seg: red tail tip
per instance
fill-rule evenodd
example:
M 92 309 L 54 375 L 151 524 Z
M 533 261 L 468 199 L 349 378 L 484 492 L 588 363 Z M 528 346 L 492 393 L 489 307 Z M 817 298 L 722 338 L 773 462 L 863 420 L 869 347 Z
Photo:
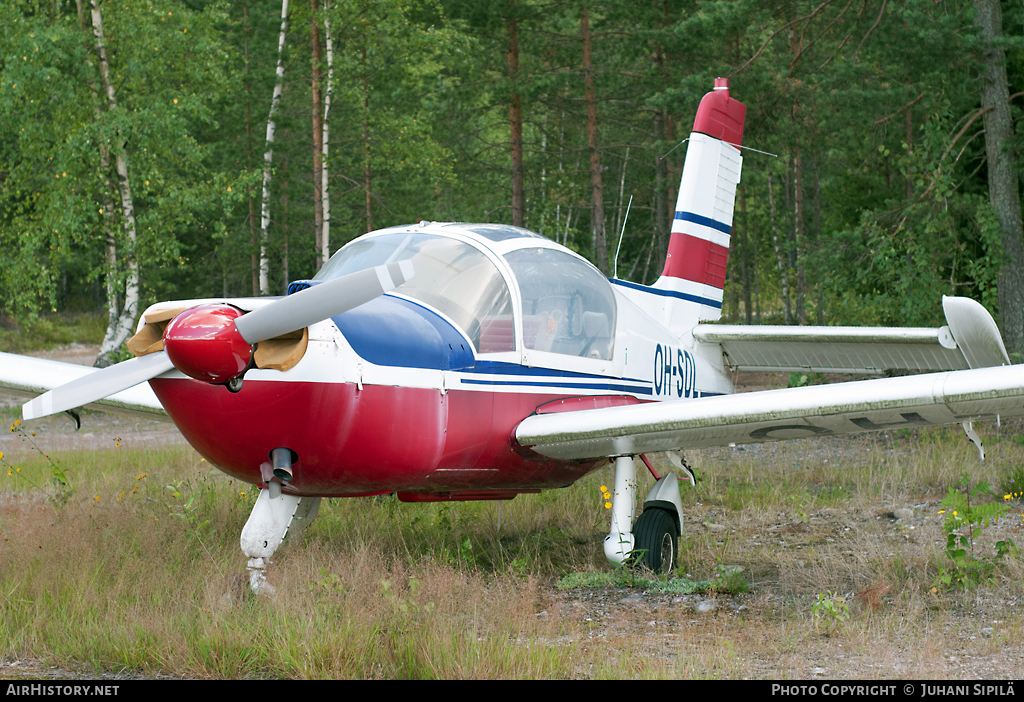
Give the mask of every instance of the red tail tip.
M 742 145 L 746 106 L 730 97 L 727 78 L 716 78 L 713 91 L 705 95 L 700 104 L 696 115 L 693 130 L 737 146 Z

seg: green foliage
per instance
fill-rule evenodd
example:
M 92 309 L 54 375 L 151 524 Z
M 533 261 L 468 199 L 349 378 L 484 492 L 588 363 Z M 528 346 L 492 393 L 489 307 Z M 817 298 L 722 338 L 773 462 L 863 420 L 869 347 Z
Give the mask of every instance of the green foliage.
M 10 325 L 10 329 L 0 327 L 0 352 L 19 353 L 53 348 L 57 346 L 78 343 L 99 344 L 105 331 L 106 319 L 96 314 L 69 313 L 57 314 L 42 314 L 30 323 Z
M 151 274 L 144 276 L 144 298 L 167 293 L 159 287 L 160 272 L 183 266 L 196 238 L 215 226 L 233 175 L 210 172 L 209 152 L 193 135 L 215 121 L 210 102 L 229 87 L 223 67 L 227 56 L 215 35 L 225 15 L 216 4 L 196 12 L 178 1 L 158 7 L 136 0 L 102 5 L 112 79 L 117 91 L 117 108 L 111 109 L 102 93 L 91 27 L 84 26 L 73 8 L 55 8 L 56 14 L 32 11 L 27 4 L 6 4 L 0 11 L 0 45 L 8 49 L 0 58 L 0 140 L 9 146 L 0 152 L 0 241 L 12 256 L 0 275 L 3 309 L 18 318 L 32 318 L 42 310 L 56 309 L 63 286 L 84 285 L 111 276 L 123 282 L 125 254 L 108 270 L 102 255 L 107 236 L 101 214 L 105 202 L 119 202 L 112 165 L 105 171 L 101 168 L 100 143 L 113 153 L 125 143 L 138 229 L 138 245 L 129 253 L 120 222 L 110 230 L 121 252 L 144 260 Z
M 617 267 L 624 278 L 650 284 L 663 264 L 688 132 L 698 103 L 716 76 L 732 75 L 732 95 L 746 104 L 745 144 L 779 157 L 746 150 L 727 273 L 724 317 L 761 322 L 790 320 L 810 323 L 932 325 L 941 323 L 940 294 L 969 295 L 998 312 L 996 285 L 1004 260 L 1000 222 L 989 203 L 977 77 L 983 59 L 969 1 L 937 3 L 921 0 L 888 4 L 876 23 L 838 2 L 808 12 L 792 2 L 773 5 L 752 1 L 645 4 L 610 0 L 589 5 L 605 220 L 610 243 L 619 232 L 630 195 L 634 198 Z M 277 63 L 281 0 L 248 0 L 243 3 L 130 0 L 101 4 L 118 107 L 110 110 L 101 88 L 93 32 L 74 4 L 19 0 L 0 5 L 0 312 L 21 322 L 79 306 L 105 307 L 107 281 L 123 286 L 129 257 L 141 260 L 142 305 L 161 299 L 251 294 L 258 239 L 265 130 Z M 332 251 L 366 230 L 422 220 L 510 221 L 509 105 L 514 94 L 522 104 L 526 225 L 593 259 L 591 186 L 580 33 L 580 4 L 528 1 L 484 3 L 461 0 L 331 0 L 314 17 L 308 3 L 292 3 L 283 58 L 285 81 L 273 154 L 268 252 L 273 290 L 317 270 L 313 235 L 311 25 L 330 26 L 333 50 L 328 168 Z M 114 166 L 101 167 L 100 147 L 125 145 L 138 229 L 135 248 L 127 246 Z M 1010 30 L 1003 41 L 1011 85 L 1024 74 L 1022 41 Z M 518 30 L 518 74 L 508 68 L 512 21 Z M 1006 6 L 1005 26 L 1020 27 L 1022 8 Z M 104 257 L 108 236 L 121 253 L 111 266 Z M 103 214 L 106 202 L 116 211 L 112 227 Z M 1020 137 L 1006 151 L 1016 159 Z
M 733 595 L 750 592 L 750 586 L 746 579 L 742 574 L 743 568 L 734 566 L 721 566 L 720 564 L 715 577 L 710 582 L 709 588 L 716 591 Z
M 429 615 L 433 612 L 435 605 L 431 602 L 422 602 L 420 592 L 422 584 L 417 578 L 409 578 L 407 591 L 403 592 L 396 591 L 391 580 L 385 578 L 380 581 L 382 594 L 390 606 L 404 615 Z
M 936 303 L 937 290 L 950 295 L 969 295 L 994 310 L 996 277 L 1002 264 L 1001 227 L 986 198 L 964 189 L 965 175 L 958 168 L 959 157 L 951 153 L 950 135 L 956 132 L 955 118 L 948 99 L 942 99 L 928 116 L 913 147 L 903 142 L 901 155 L 894 158 L 893 169 L 911 176 L 914 198 L 905 201 L 890 200 L 883 209 L 863 211 L 857 225 L 838 234 L 837 246 L 823 252 L 824 262 L 833 272 L 829 282 L 834 296 L 840 301 L 846 319 L 866 323 L 919 325 L 936 324 L 941 318 L 941 308 Z M 884 143 L 877 148 L 883 159 L 892 155 Z
M 74 491 L 70 484 L 67 472 L 57 461 L 39 447 L 34 438 L 36 434 L 27 430 L 22 424 L 20 420 L 15 420 L 10 427 L 10 432 L 25 442 L 31 445 L 33 451 L 43 458 L 49 469 L 49 477 L 47 481 L 33 479 L 23 467 L 15 465 L 0 451 L 0 469 L 4 469 L 7 478 L 20 480 L 28 483 L 31 487 L 39 492 L 54 506 L 60 508 L 67 504 Z
M 822 594 L 818 593 L 816 603 L 812 605 L 812 620 L 817 633 L 824 629 L 826 635 L 832 635 L 841 631 L 850 617 L 848 604 L 845 598 L 837 593 L 830 593 Z
M 165 486 L 165 490 L 169 491 L 173 500 L 165 503 L 169 513 L 179 518 L 187 524 L 193 535 L 200 539 L 202 531 L 212 523 L 210 519 L 204 519 L 200 511 L 202 499 L 202 489 L 197 492 L 189 480 L 178 480 Z
M 824 374 L 815 372 L 809 373 L 794 372 L 789 374 L 788 381 L 788 387 L 802 387 L 810 385 L 817 385 L 821 383 Z
M 962 474 L 955 489 L 951 487 L 942 501 L 943 509 L 938 514 L 945 514 L 943 529 L 946 535 L 945 552 L 951 563 L 946 567 L 941 567 L 934 584 L 934 588 L 969 588 L 990 581 L 999 563 L 1007 556 L 1017 552 L 1017 548 L 1011 539 L 996 541 L 994 555 L 983 555 L 975 552 L 975 542 L 984 528 L 1007 513 L 1009 508 L 1005 499 L 984 503 L 980 501 L 983 496 L 998 497 L 987 482 L 980 482 L 971 487 L 967 474 Z

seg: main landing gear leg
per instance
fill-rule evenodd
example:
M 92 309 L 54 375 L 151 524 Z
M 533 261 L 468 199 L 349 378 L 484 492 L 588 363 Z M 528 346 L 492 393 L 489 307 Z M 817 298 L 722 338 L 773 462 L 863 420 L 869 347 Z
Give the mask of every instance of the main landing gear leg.
M 287 537 L 294 541 L 316 516 L 320 501 L 320 497 L 299 497 L 281 493 L 280 484 L 271 482 L 269 489 L 262 489 L 251 514 L 241 533 L 241 547 L 248 559 L 247 569 L 250 575 L 250 586 L 255 594 L 273 594 L 274 587 L 266 582 L 266 566 L 270 563 L 270 559 Z
M 632 531 L 633 519 L 635 514 L 637 485 L 635 465 L 632 456 L 615 457 L 615 472 L 612 499 L 611 531 L 604 541 L 604 553 L 610 562 L 621 565 L 625 562 L 634 549 L 634 537 Z

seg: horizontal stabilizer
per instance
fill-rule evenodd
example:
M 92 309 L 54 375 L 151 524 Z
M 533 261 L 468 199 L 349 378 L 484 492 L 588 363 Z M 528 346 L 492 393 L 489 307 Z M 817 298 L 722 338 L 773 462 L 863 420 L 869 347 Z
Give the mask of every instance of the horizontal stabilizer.
M 998 329 L 989 312 L 979 303 L 969 298 L 943 296 L 943 307 L 948 325 L 936 328 L 718 325 L 714 324 L 699 324 L 692 331 L 695 340 L 720 345 L 726 366 L 733 370 L 748 371 L 803 371 L 881 375 L 888 371 L 913 371 L 922 372 L 992 367 L 1010 364 Z

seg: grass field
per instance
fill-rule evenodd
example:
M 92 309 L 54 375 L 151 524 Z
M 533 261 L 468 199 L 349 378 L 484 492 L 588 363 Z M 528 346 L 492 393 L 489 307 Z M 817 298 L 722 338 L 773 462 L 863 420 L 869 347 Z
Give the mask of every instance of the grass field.
M 612 479 L 607 467 L 569 489 L 522 496 L 500 506 L 495 502 L 404 504 L 391 497 L 323 501 L 319 515 L 300 541 L 279 552 L 268 574 L 278 593 L 272 599 L 248 594 L 238 537 L 256 494 L 210 467 L 187 445 L 99 414 L 85 416 L 91 449 L 76 449 L 66 424 L 50 423 L 34 437 L 17 427 L 0 442 L 0 653 L 5 675 L 30 674 L 141 676 L 335 678 L 937 678 L 1016 677 L 1024 660 L 1024 567 L 1017 551 L 996 556 L 997 541 L 1024 543 L 1021 501 L 1002 498 L 1024 466 L 1024 424 L 982 425 L 988 456 L 983 463 L 958 427 L 688 452 L 702 482 L 683 490 L 685 520 L 679 571 L 666 582 L 611 568 L 600 551 L 609 520 L 598 488 Z M 947 553 L 942 501 L 964 473 L 973 489 L 972 509 L 1007 510 L 1000 520 L 973 533 L 974 565 L 957 567 Z M 983 497 L 975 487 L 987 480 L 999 494 Z M 5 428 L 18 417 L 11 406 L 0 411 Z

